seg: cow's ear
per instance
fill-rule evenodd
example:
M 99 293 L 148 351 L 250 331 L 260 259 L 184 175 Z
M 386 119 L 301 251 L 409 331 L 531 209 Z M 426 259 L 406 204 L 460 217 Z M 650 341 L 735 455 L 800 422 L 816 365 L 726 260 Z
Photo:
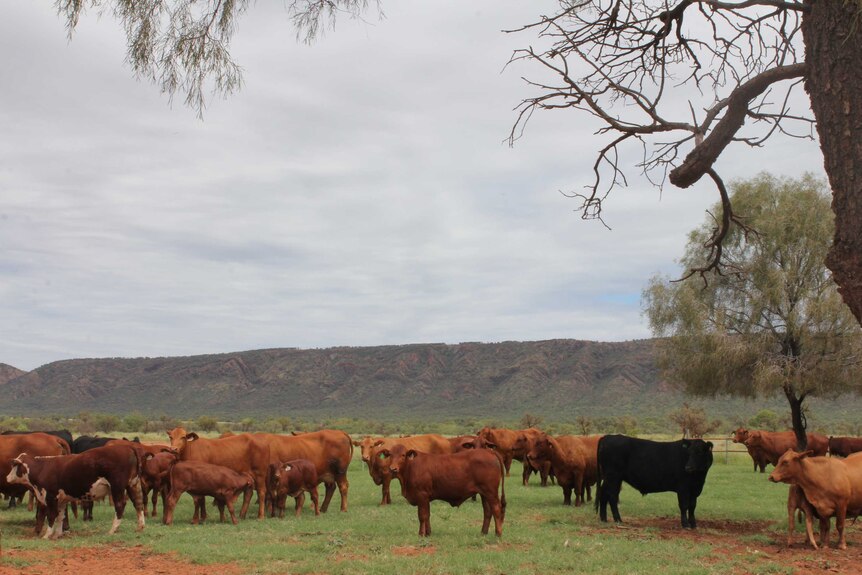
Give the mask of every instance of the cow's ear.
M 188 441 L 194 441 L 198 439 L 199 439 L 199 437 L 197 433 L 193 432 L 186 434 L 185 439 Z
M 808 457 L 814 455 L 814 451 L 812 450 L 808 450 L 800 454 L 800 458 L 803 458 Z
M 690 441 L 686 439 L 683 439 L 682 442 L 682 446 L 684 449 L 688 449 L 690 445 Z
M 293 466 L 289 464 L 287 464 L 284 466 L 284 470 L 287 471 L 289 471 L 293 469 Z
M 373 443 L 372 447 L 376 447 L 383 444 L 385 442 L 382 440 L 378 440 Z
M 712 442 L 707 441 L 706 444 L 710 452 L 712 451 L 714 446 Z
M 389 450 L 385 449 L 384 449 L 379 452 L 378 457 L 382 459 L 385 458 L 390 457 L 391 454 Z
M 151 453 L 146 453 L 144 456 L 144 460 L 147 461 L 148 461 L 154 457 L 155 456 Z
M 351 442 L 353 446 L 360 446 L 361 444 L 361 442 L 354 440 L 351 441 Z
M 407 459 L 414 459 L 417 455 L 417 451 L 413 449 L 407 451 L 406 456 Z

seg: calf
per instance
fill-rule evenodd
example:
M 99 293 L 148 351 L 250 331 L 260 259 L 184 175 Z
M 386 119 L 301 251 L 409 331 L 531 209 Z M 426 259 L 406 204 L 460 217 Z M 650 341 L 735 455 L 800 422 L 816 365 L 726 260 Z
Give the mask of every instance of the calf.
M 767 464 L 769 464 L 769 460 L 759 447 L 744 445 L 749 435 L 749 430 L 741 426 L 732 433 L 732 442 L 741 444 L 745 446 L 754 464 L 754 471 L 764 473 Z
M 819 516 L 821 544 L 826 548 L 829 544 L 830 517 L 836 516 L 836 528 L 839 534 L 839 549 L 847 549 L 844 529 L 846 517 L 856 517 L 862 514 L 862 454 L 852 455 L 846 459 L 823 457 L 811 457 L 812 451 L 801 453 L 789 449 L 779 460 L 768 480 L 774 482 L 782 482 L 800 486 L 807 500 Z M 811 514 L 806 514 L 806 529 L 810 543 L 817 550 L 817 545 L 814 539 Z
M 270 465 L 267 492 L 271 495 L 273 502 L 271 516 L 275 517 L 277 512 L 280 518 L 284 517 L 286 499 L 288 495 L 295 498 L 295 516 L 300 516 L 304 502 L 305 492 L 309 493 L 313 503 L 315 515 L 320 515 L 317 484 L 319 484 L 318 476 L 314 465 L 309 460 L 299 459 Z
M 389 454 L 391 449 L 396 445 L 401 445 L 408 449 L 413 449 L 424 453 L 441 454 L 448 454 L 457 449 L 459 444 L 452 443 L 446 438 L 437 434 L 424 434 L 422 435 L 408 436 L 396 438 L 382 438 L 374 441 L 370 449 L 368 459 L 369 473 L 375 484 L 381 486 L 382 496 L 380 505 L 386 505 L 391 503 L 391 497 L 390 484 L 393 477 L 390 471 L 390 463 Z M 469 442 L 462 442 L 461 449 L 463 449 L 463 443 Z
M 170 480 L 170 490 L 164 514 L 163 520 L 166 525 L 172 525 L 174 512 L 177 502 L 183 493 L 188 492 L 195 499 L 195 512 L 191 523 L 195 524 L 199 522 L 198 514 L 205 496 L 212 496 L 219 508 L 221 522 L 225 522 L 224 507 L 227 506 L 233 525 L 238 523 L 234 510 L 234 503 L 239 494 L 244 493 L 244 500 L 248 501 L 255 487 L 254 477 L 250 474 L 237 472 L 223 466 L 200 461 L 189 460 L 176 462 L 172 467 L 169 474 Z
M 682 528 L 696 528 L 695 510 L 698 496 L 701 494 L 707 473 L 713 461 L 712 443 L 697 439 L 671 442 L 658 442 L 619 435 L 606 435 L 599 440 L 597 449 L 599 480 L 595 505 L 602 521 L 607 521 L 607 507 L 609 503 L 615 522 L 621 522 L 618 507 L 620 489 L 624 480 L 642 494 L 671 491 L 677 492 Z
M 49 526 L 44 538 L 58 537 L 62 535 L 66 503 L 95 497 L 94 488 L 102 478 L 109 483 L 115 511 L 115 517 L 109 534 L 115 533 L 121 523 L 126 503 L 126 493 L 131 497 L 138 516 L 138 529 L 142 530 L 145 524 L 143 502 L 140 485 L 140 462 L 136 450 L 122 445 L 114 445 L 94 449 L 82 454 L 51 457 L 35 457 L 23 453 L 13 460 L 12 468 L 7 477 L 8 482 L 21 484 L 30 488 L 40 503 L 46 507 Z
M 505 468 L 501 458 L 494 452 L 484 449 L 471 449 L 453 454 L 426 454 L 396 443 L 388 453 L 391 473 L 399 478 L 403 495 L 408 502 L 418 508 L 419 536 L 430 536 L 430 501 L 443 500 L 456 508 L 476 493 L 481 497 L 484 515 L 481 533 L 488 534 L 491 517 L 495 518 L 495 535 L 501 537 L 506 504 L 504 484 Z
M 853 453 L 862 451 L 862 438 L 854 437 L 834 437 L 830 436 L 828 439 L 828 449 L 830 454 L 835 456 L 846 457 Z
M 157 517 L 157 502 L 160 494 L 162 498 L 163 515 L 166 508 L 170 485 L 170 469 L 178 460 L 177 453 L 166 449 L 156 453 L 145 453 L 141 476 L 144 501 L 147 502 L 148 494 L 152 492 L 152 517 Z

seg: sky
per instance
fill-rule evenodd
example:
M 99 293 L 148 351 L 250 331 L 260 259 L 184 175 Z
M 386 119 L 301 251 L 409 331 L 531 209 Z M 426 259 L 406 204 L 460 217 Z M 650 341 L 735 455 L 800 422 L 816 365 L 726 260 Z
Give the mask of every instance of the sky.
M 653 273 L 676 275 L 688 232 L 704 221 L 705 211 L 718 199 L 712 185 L 704 181 L 686 190 L 653 187 L 635 168 L 639 154 L 626 158 L 630 186 L 614 190 L 604 208 L 605 223 L 581 220 L 575 201 L 562 195 L 590 184 L 596 151 L 607 142 L 592 119 L 574 111 L 537 112 L 514 147 L 506 143 L 520 100 L 534 94 L 521 77 L 537 71 L 527 65 L 505 66 L 513 50 L 537 43 L 535 35 L 502 33 L 552 11 L 555 2 L 503 0 L 384 2 L 385 19 L 371 13 L 362 21 L 342 20 L 313 45 L 298 43 L 282 3 L 254 3 L 240 21 L 231 52 L 244 69 L 244 88 L 227 99 L 211 99 L 202 120 L 178 98 L 173 103 L 152 84 L 136 80 L 126 63 L 122 28 L 109 16 L 85 15 L 71 41 L 50 3 L 16 2 L 5 8 L 0 33 L 0 362 L 25 370 L 70 358 L 175 356 L 282 347 L 310 348 L 441 342 L 571 339 L 617 341 L 651 337 L 640 303 L 640 293 Z M 733 145 L 716 165 L 727 179 L 752 177 L 765 168 L 780 175 L 824 174 L 817 143 L 781 138 L 760 149 Z

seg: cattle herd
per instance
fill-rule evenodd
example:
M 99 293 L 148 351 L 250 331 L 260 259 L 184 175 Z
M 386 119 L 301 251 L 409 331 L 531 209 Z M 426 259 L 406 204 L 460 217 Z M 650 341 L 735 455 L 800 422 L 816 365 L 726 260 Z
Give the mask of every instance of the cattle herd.
M 14 503 L 29 492 L 36 512 L 35 530 L 46 538 L 58 538 L 69 526 L 69 510 L 76 516 L 80 505 L 85 521 L 92 518 L 92 501 L 110 496 L 116 514 L 109 533 L 118 530 L 129 498 L 137 514 L 138 529 L 144 529 L 148 496 L 152 502 L 151 517 L 158 517 L 157 502 L 161 495 L 163 523 L 171 525 L 179 497 L 187 492 L 194 501 L 193 524 L 206 519 L 205 497 L 212 497 L 224 522 L 226 507 L 233 523 L 246 516 L 255 491 L 257 495 L 257 517 L 284 516 L 287 496 L 295 498 L 295 515 L 301 514 L 307 492 L 316 514 L 326 512 L 337 488 L 341 511 L 348 511 L 348 468 L 357 447 L 374 483 L 381 487 L 381 505 L 391 504 L 391 480 L 398 479 L 403 497 L 418 510 L 419 536 L 430 536 L 430 501 L 442 500 L 456 507 L 468 499 L 480 497 L 483 511 L 482 533 L 487 535 L 493 518 L 496 536 L 502 536 L 506 507 L 505 482 L 514 459 L 523 462 L 522 484 L 527 484 L 532 474 L 539 474 L 543 486 L 554 481 L 563 491 L 563 504 L 579 506 L 592 499 L 592 489 L 595 485 L 595 508 L 601 520 L 606 522 L 608 505 L 615 521 L 620 523 L 619 496 L 623 481 L 641 493 L 676 492 L 682 528 L 696 528 L 695 509 L 713 459 L 713 443 L 699 439 L 660 442 L 617 435 L 593 436 L 552 436 L 533 428 L 518 430 L 485 427 L 476 434 L 448 438 L 437 434 L 353 439 L 343 431 L 330 430 L 282 435 L 263 433 L 228 434 L 212 440 L 178 427 L 167 432 L 169 442 L 154 444 L 119 439 L 82 436 L 74 440 L 68 431 L 0 434 L 0 491 Z M 764 472 L 768 464 L 775 466 L 769 481 L 788 483 L 788 545 L 793 534 L 795 512 L 805 513 L 808 541 L 817 549 L 813 531 L 813 519 L 819 520 L 820 545 L 828 546 L 831 517 L 835 516 L 840 548 L 845 548 L 845 520 L 862 514 L 862 452 L 862 439 L 808 434 L 808 449 L 799 454 L 794 433 L 739 429 L 733 435 L 733 440 L 746 446 L 757 471 Z M 238 515 L 234 506 L 240 494 L 244 496 Z M 323 501 L 318 500 L 318 485 L 324 483 Z

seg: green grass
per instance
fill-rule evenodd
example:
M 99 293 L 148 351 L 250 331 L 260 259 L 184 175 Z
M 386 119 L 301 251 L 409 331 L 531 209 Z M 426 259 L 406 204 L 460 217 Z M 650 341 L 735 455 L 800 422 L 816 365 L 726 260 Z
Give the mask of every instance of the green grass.
M 32 516 L 23 509 L 0 511 L 4 548 L 44 549 L 88 546 L 119 541 L 131 545 L 141 544 L 159 552 L 174 552 L 194 563 L 238 562 L 249 573 L 416 574 L 474 574 L 597 573 L 724 574 L 732 568 L 742 573 L 792 573 L 775 552 L 726 554 L 733 546 L 772 547 L 773 551 L 784 542 L 786 486 L 770 484 L 764 475 L 752 473 L 747 455 L 732 455 L 728 465 L 718 456 L 698 505 L 699 537 L 692 537 L 679 530 L 676 494 L 655 494 L 644 497 L 627 486 L 622 490 L 620 508 L 625 528 L 600 523 L 591 504 L 580 508 L 564 507 L 559 487 L 539 488 L 535 476 L 528 488 L 520 485 L 520 465 L 516 462 L 506 483 L 508 507 L 502 540 L 480 534 L 482 505 L 468 501 L 458 509 L 441 502 L 432 503 L 432 537 L 419 539 L 416 509 L 405 503 L 394 483 L 393 506 L 379 507 L 380 492 L 356 459 L 350 471 L 349 513 L 339 513 L 339 495 L 335 494 L 329 513 L 314 518 L 308 500 L 302 518 L 242 520 L 238 526 L 217 523 L 218 513 L 211 505 L 207 524 L 191 526 L 191 499 L 184 495 L 171 527 L 149 520 L 143 533 L 136 533 L 131 505 L 117 535 L 108 536 L 113 510 L 106 504 L 97 505 L 93 524 L 72 519 L 72 533 L 60 541 L 43 541 L 32 536 Z M 744 534 L 731 532 L 746 525 Z M 852 546 L 855 529 L 849 531 Z

